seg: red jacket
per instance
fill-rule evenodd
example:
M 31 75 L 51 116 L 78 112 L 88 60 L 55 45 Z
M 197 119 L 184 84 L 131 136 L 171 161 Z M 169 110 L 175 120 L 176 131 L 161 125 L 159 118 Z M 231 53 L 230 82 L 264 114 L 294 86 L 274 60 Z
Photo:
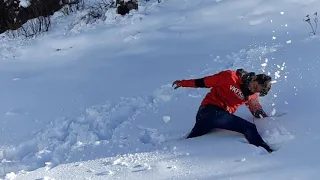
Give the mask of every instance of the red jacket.
M 230 113 L 234 114 L 238 108 L 240 106 L 244 104 L 248 107 L 251 113 L 258 117 L 261 115 L 265 118 L 267 116 L 263 111 L 258 98 L 258 94 L 256 93 L 248 97 L 248 100 L 245 99 L 241 90 L 240 91 L 240 86 L 242 82 L 241 78 L 236 71 L 227 70 L 216 74 L 202 78 L 202 82 L 204 87 L 211 88 L 210 92 L 206 96 L 201 103 L 201 105 L 206 105 L 208 104 L 215 105 L 224 109 Z M 183 87 L 199 87 L 196 81 L 200 79 L 191 79 L 189 80 L 182 80 L 179 84 Z M 256 112 L 259 112 L 258 115 L 256 115 Z

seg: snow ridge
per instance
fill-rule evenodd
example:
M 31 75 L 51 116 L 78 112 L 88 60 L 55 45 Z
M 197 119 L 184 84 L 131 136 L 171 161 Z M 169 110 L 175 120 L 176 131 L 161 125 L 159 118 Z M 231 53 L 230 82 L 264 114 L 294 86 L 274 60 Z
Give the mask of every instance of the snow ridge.
M 1 155 L 0 174 L 3 175 L 7 172 L 21 170 L 33 170 L 44 166 L 51 168 L 57 165 L 68 161 L 69 156 L 72 151 L 76 151 L 92 145 L 98 145 L 102 143 L 107 143 L 111 141 L 116 141 L 117 138 L 115 134 L 116 130 L 125 124 L 131 123 L 139 115 L 147 111 L 155 111 L 159 105 L 168 101 L 172 98 L 172 90 L 170 85 L 165 85 L 155 91 L 153 95 L 142 97 L 122 98 L 116 103 L 107 102 L 103 105 L 94 106 L 86 109 L 84 114 L 75 118 L 70 118 L 66 117 L 57 119 L 48 126 L 48 129 L 42 131 L 34 134 L 35 138 L 28 142 L 22 144 L 17 147 L 12 147 L 1 151 Z M 142 143 L 146 143 L 147 139 L 145 137 L 141 139 Z M 12 169 L 12 167 L 19 167 L 19 169 Z

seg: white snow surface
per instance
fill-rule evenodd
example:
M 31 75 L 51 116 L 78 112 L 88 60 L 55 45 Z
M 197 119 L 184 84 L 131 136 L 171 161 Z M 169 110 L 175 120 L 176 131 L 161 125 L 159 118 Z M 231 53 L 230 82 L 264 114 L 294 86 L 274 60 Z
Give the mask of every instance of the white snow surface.
M 303 20 L 307 14 L 313 15 L 320 8 L 320 1 L 312 0 L 214 0 L 175 0 L 158 2 L 154 0 L 140 5 L 138 11 L 134 11 L 125 16 L 116 15 L 115 10 L 111 9 L 106 12 L 106 19 L 87 24 L 82 16 L 85 12 L 77 12 L 65 17 L 60 11 L 53 15 L 51 31 L 32 39 L 10 38 L 4 34 L 0 35 L 0 112 L 1 117 L 0 142 L 0 179 L 35 180 L 79 179 L 164 180 L 172 179 L 177 180 L 195 179 L 202 180 L 230 180 L 312 180 L 319 179 L 320 159 L 319 155 L 320 147 L 319 95 L 320 89 L 319 85 L 320 38 L 318 34 L 311 37 L 311 27 Z M 209 89 L 182 88 L 174 90 L 171 85 L 173 81 L 180 79 L 200 78 L 224 70 L 241 68 L 258 73 L 266 73 L 272 76 L 275 81 L 270 94 L 260 99 L 266 112 L 275 116 L 254 121 L 263 138 L 277 150 L 269 155 L 262 149 L 243 142 L 245 138 L 240 134 L 229 131 L 218 130 L 201 137 L 190 139 L 184 138 L 193 127 L 198 107 Z M 235 114 L 252 122 L 252 117 L 246 107 L 241 107 Z
M 30 0 L 18 0 L 20 1 L 19 5 L 25 8 L 28 8 L 26 7 L 30 6 L 31 2 L 30 4 Z

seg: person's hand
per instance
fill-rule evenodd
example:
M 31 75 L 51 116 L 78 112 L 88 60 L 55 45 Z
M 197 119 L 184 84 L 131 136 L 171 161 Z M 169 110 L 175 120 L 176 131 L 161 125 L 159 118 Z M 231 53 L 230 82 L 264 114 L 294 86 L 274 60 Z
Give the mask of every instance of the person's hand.
M 183 87 L 181 86 L 181 81 L 180 80 L 177 80 L 173 82 L 172 87 L 174 87 L 174 89 L 180 88 L 179 87 Z M 175 87 L 174 86 L 175 86 Z

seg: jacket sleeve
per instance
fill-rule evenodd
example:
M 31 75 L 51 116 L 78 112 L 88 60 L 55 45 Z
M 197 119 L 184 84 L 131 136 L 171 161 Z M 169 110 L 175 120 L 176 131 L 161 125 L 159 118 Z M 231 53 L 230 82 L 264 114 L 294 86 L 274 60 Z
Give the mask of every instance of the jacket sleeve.
M 257 118 L 261 118 L 268 117 L 268 115 L 263 111 L 265 110 L 263 110 L 258 98 L 258 94 L 254 94 L 252 98 L 248 101 L 247 100 L 246 105 L 251 113 L 252 113 L 253 116 Z
M 209 76 L 208 76 L 202 78 L 196 79 L 182 80 L 181 82 L 181 86 L 184 87 L 202 88 L 210 88 L 216 85 L 220 80 L 221 79 L 223 79 L 223 75 L 227 72 L 225 71 L 223 71 L 216 74 Z

